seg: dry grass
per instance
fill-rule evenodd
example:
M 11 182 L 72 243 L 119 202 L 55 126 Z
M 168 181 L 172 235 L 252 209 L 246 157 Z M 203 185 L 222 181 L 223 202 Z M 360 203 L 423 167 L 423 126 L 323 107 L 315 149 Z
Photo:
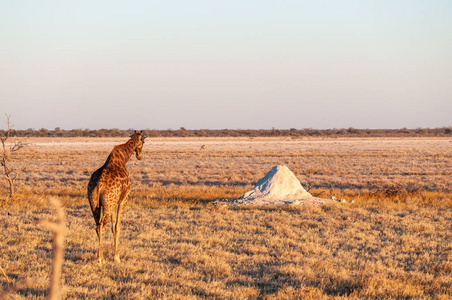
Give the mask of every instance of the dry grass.
M 63 203 L 67 212 L 66 246 L 62 274 L 65 299 L 140 299 L 145 298 L 178 299 L 216 298 L 221 299 L 319 299 L 339 298 L 388 299 L 448 299 L 452 297 L 452 196 L 449 169 L 452 161 L 449 140 L 306 140 L 302 141 L 278 140 L 196 140 L 182 141 L 151 139 L 143 161 L 131 160 L 128 165 L 134 182 L 131 203 L 124 215 L 120 249 L 123 260 L 120 264 L 113 263 L 113 234 L 107 233 L 106 263 L 100 268 L 96 261 L 97 239 L 86 197 L 86 186 L 90 173 L 104 161 L 111 146 L 89 144 L 85 151 L 77 143 L 73 150 L 58 146 L 38 145 L 24 153 L 25 159 L 34 155 L 34 162 L 17 182 L 18 193 L 14 201 L 6 201 L 7 191 L 2 187 L 0 205 L 0 267 L 5 271 L 0 276 L 0 290 L 10 287 L 12 283 L 34 277 L 48 277 L 51 271 L 52 237 L 39 222 L 52 217 L 53 212 L 46 199 L 56 195 Z M 277 208 L 248 206 L 239 208 L 218 207 L 209 204 L 212 200 L 238 197 L 246 191 L 275 164 L 286 163 L 312 193 L 320 196 L 353 199 L 355 203 Z M 42 299 L 48 296 L 47 287 L 40 285 L 21 289 L 16 293 L 30 299 Z M 207 144 L 206 150 L 200 151 L 198 145 Z M 19 166 L 27 161 L 15 161 Z
M 58 199 L 52 197 L 48 203 L 55 208 L 56 223 L 53 223 L 47 220 L 42 223 L 42 226 L 53 232 L 53 248 L 52 271 L 49 280 L 43 277 L 27 278 L 11 283 L 8 276 L 3 269 L 1 269 L 4 276 L 5 276 L 8 286 L 4 289 L 0 291 L 0 299 L 13 298 L 13 294 L 18 291 L 31 288 L 37 285 L 48 285 L 48 300 L 56 300 L 61 298 L 61 283 L 60 285 L 62 267 L 64 259 L 65 223 L 66 215 L 61 203 Z

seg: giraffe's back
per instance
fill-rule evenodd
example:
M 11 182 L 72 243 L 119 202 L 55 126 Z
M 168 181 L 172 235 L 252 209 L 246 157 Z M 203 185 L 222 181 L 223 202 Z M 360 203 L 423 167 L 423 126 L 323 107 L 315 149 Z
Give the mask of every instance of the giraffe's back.
M 88 197 L 91 207 L 94 208 L 102 206 L 107 209 L 116 207 L 119 201 L 123 198 L 122 196 L 130 191 L 130 179 L 126 168 L 112 168 L 107 165 L 96 170 L 91 176 L 88 186 Z

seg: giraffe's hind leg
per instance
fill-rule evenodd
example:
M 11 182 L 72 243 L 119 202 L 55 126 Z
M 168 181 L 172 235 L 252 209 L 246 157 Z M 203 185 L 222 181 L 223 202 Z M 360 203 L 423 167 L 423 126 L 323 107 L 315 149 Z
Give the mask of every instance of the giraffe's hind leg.
M 113 235 L 114 233 L 115 247 L 115 254 L 114 259 L 116 262 L 120 262 L 120 258 L 118 250 L 119 244 L 119 239 L 121 227 L 121 223 L 122 215 L 128 199 L 129 191 L 131 190 L 128 190 L 122 195 L 117 208 L 117 215 L 114 226 Z
M 103 254 L 102 243 L 106 225 L 107 225 L 110 214 L 109 212 L 104 212 L 98 224 L 97 223 L 97 227 L 96 231 L 98 236 L 99 246 L 98 257 L 97 257 L 100 264 L 102 264 L 104 260 Z
M 102 210 L 99 206 L 92 211 L 93 215 L 96 225 L 96 231 L 98 239 L 99 245 L 99 250 L 97 258 L 100 264 L 103 260 L 102 248 L 101 245 L 103 232 L 101 229 L 103 220 L 102 215 Z
M 97 258 L 100 264 L 103 262 L 102 239 L 105 226 L 106 225 L 105 218 L 103 218 L 104 212 L 104 208 L 102 204 L 103 193 L 99 193 L 99 188 L 96 181 L 94 181 L 91 179 L 88 186 L 88 199 L 96 225 L 96 231 L 98 238 L 99 245 L 99 249 Z

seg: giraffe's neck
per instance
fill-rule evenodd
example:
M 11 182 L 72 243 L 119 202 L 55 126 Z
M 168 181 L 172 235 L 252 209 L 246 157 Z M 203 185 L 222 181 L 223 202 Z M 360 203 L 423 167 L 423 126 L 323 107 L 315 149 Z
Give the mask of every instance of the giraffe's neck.
M 124 165 L 128 162 L 134 151 L 136 147 L 136 141 L 135 137 L 134 137 L 124 144 L 116 146 L 114 148 L 111 153 L 106 162 L 106 166 L 108 164 L 115 164 Z

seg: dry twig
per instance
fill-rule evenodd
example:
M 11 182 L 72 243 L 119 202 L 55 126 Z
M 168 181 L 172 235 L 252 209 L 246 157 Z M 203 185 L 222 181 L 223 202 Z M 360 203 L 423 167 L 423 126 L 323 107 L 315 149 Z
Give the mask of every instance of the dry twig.
M 8 276 L 7 275 L 4 271 L 2 267 L 0 265 L 0 270 L 5 277 L 8 284 L 9 284 L 10 281 Z
M 52 272 L 50 280 L 49 291 L 49 297 L 48 299 L 52 300 L 60 298 L 60 287 L 61 273 L 64 256 L 64 248 L 65 226 L 66 217 L 65 216 L 65 212 L 59 200 L 55 198 L 50 198 L 50 203 L 55 207 L 57 219 L 56 223 L 45 223 L 45 226 L 50 229 L 54 233 L 53 242 L 53 257 Z

